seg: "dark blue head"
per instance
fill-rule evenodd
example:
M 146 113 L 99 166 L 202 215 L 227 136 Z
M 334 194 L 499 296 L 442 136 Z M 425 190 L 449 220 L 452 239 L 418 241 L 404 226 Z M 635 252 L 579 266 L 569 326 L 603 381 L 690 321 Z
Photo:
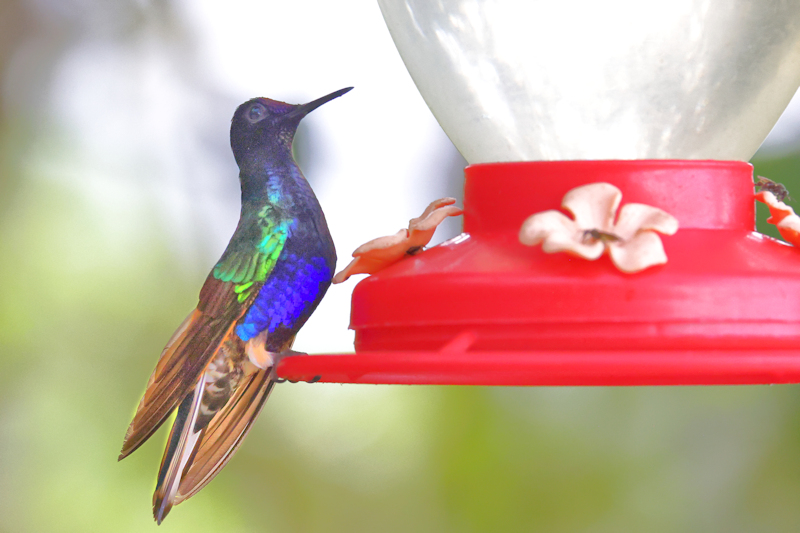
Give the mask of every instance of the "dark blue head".
M 350 91 L 352 87 L 339 90 L 306 104 L 294 105 L 266 98 L 254 98 L 240 105 L 234 114 L 231 127 L 231 145 L 237 164 L 241 167 L 248 161 L 276 155 L 290 155 L 293 138 L 300 120 L 310 112 L 325 103 Z

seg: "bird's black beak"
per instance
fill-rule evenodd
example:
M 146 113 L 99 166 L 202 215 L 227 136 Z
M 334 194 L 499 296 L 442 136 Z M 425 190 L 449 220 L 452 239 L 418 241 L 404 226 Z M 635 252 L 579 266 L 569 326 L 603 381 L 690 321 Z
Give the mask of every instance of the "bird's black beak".
M 315 109 L 324 104 L 349 92 L 354 87 L 347 87 L 334 92 L 308 103 L 300 105 L 285 115 L 284 116 L 288 118 L 296 118 L 300 119 Z

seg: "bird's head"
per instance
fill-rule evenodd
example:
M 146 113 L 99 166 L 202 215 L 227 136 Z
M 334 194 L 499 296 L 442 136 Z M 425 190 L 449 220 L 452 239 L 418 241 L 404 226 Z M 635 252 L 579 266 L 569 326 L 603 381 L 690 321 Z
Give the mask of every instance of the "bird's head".
M 294 105 L 266 98 L 254 98 L 240 105 L 234 114 L 231 127 L 231 144 L 235 158 L 240 167 L 248 157 L 260 158 L 276 152 L 291 153 L 291 146 L 295 132 L 302 118 L 318 107 L 350 91 L 353 87 L 348 87 L 329 94 L 306 104 Z

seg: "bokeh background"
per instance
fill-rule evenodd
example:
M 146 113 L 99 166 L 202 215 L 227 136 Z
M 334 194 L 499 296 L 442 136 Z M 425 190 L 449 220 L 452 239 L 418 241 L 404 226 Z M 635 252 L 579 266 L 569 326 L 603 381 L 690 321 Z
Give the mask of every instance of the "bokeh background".
M 227 139 L 230 117 L 237 104 L 258 94 L 298 104 L 351 84 L 357 89 L 308 116 L 297 137 L 297 154 L 326 211 L 343 266 L 355 246 L 375 236 L 395 232 L 437 196 L 460 195 L 462 159 L 439 128 L 407 75 L 374 2 L 250 2 L 243 0 L 0 0 L 0 463 L 0 530 L 9 532 L 140 531 L 154 529 L 149 504 L 166 431 L 121 464 L 116 459 L 127 424 L 163 344 L 195 303 L 202 281 L 224 247 L 238 217 L 239 189 Z M 546 531 L 550 532 L 799 531 L 800 523 L 800 390 L 797 386 L 649 388 L 517 388 L 298 385 L 280 385 L 237 456 L 205 491 L 175 509 L 161 528 L 172 531 L 420 531 Z M 753 161 L 757 172 L 800 192 L 800 102 L 794 102 Z M 353 333 L 347 330 L 351 283 L 334 287 L 298 339 L 296 349 L 312 352 L 351 351 Z M 436 234 L 438 242 L 460 231 L 453 220 Z M 772 233 L 759 211 L 759 230 Z

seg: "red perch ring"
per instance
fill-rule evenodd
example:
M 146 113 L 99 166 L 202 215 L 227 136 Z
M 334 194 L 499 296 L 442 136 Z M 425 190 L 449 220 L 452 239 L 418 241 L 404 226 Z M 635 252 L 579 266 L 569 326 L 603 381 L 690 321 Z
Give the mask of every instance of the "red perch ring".
M 533 162 L 472 165 L 465 170 L 464 234 L 362 280 L 353 292 L 351 328 L 355 330 L 355 354 L 314 355 L 285 358 L 278 367 L 278 376 L 293 380 L 356 383 L 515 385 L 648 385 L 800 383 L 800 250 L 755 232 L 752 166 L 740 161 L 639 160 Z M 609 182 L 623 191 L 622 203 L 638 202 L 661 208 L 677 218 L 681 227 L 674 236 L 661 236 L 669 262 L 632 275 L 617 271 L 607 256 L 592 262 L 561 253 L 551 255 L 519 243 L 518 234 L 522 222 L 533 213 L 559 208 L 563 195 L 572 188 L 594 182 Z

